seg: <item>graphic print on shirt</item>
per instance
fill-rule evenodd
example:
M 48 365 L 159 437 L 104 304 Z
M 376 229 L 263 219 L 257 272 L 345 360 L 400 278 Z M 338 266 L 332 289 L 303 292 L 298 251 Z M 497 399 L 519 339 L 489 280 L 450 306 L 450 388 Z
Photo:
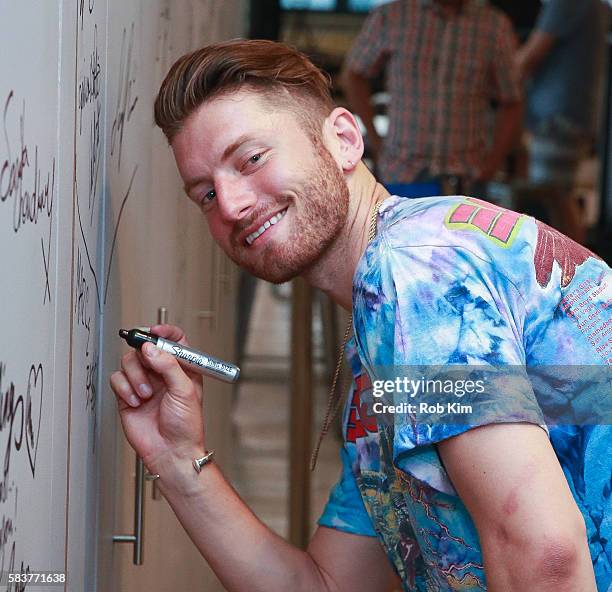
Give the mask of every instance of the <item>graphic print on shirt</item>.
M 378 432 L 376 416 L 368 413 L 367 405 L 361 402 L 361 392 L 372 387 L 370 379 L 367 373 L 363 372 L 355 379 L 356 387 L 353 393 L 349 412 L 349 416 L 347 426 L 347 434 L 346 438 L 347 442 L 355 443 L 357 439 L 365 436 L 369 433 L 372 434 Z
M 551 361 L 563 367 L 585 362 L 596 367 L 612 361 L 612 274 L 603 262 L 579 252 L 567 258 L 573 262 L 563 273 L 564 245 L 548 245 L 548 230 L 529 217 L 509 216 L 501 208 L 461 196 L 413 200 L 391 196 L 381 205 L 378 231 L 386 239 L 374 241 L 356 269 L 354 280 L 353 316 L 357 341 L 346 345 L 353 376 L 360 376 L 365 370 L 358 355 L 382 367 L 395 364 L 399 358 L 406 366 L 439 356 L 443 344 L 445 357 L 454 352 L 463 334 L 474 336 L 474 341 L 463 340 L 461 351 L 480 357 L 499 351 L 499 362 L 515 363 L 513 326 L 494 325 L 498 317 L 490 317 L 491 331 L 483 332 L 482 324 L 495 305 L 511 313 L 503 318 L 521 323 L 523 335 L 532 335 L 538 339 L 517 339 L 517 350 L 533 366 L 549 367 L 555 373 Z M 435 444 L 451 435 L 426 424 L 414 425 L 395 414 L 393 423 L 378 421 L 378 435 L 364 429 L 361 403 L 370 400 L 368 390 L 356 397 L 352 389 L 344 411 L 344 433 L 349 432 L 353 440 L 345 445 L 343 480 L 332 510 L 348 491 L 352 498 L 324 524 L 334 527 L 361 511 L 353 524 L 369 521 L 403 580 L 403 591 L 473 592 L 486 589 L 479 535 L 468 511 L 454 491 Z M 610 475 L 610 424 L 572 426 L 548 425 L 550 439 L 586 526 L 588 543 L 599 588 L 606 591 L 610 584 L 611 564 Z M 492 407 L 480 407 L 474 426 L 520 419 L 500 390 L 492 393 Z M 534 382 L 534 405 L 547 405 L 552 394 L 540 373 Z M 445 299 L 447 293 L 458 306 L 432 307 L 425 304 Z M 486 308 L 476 305 L 490 293 L 492 285 L 497 293 Z M 500 233 L 493 221 L 498 214 L 507 224 L 505 233 Z M 523 315 L 520 294 L 535 313 Z M 389 320 L 401 320 L 401 330 L 388 330 Z M 486 212 L 495 212 L 488 225 L 482 221 Z M 407 347 L 407 339 L 418 339 L 418 347 Z M 574 279 L 562 289 L 562 276 Z M 354 422 L 352 431 L 346 430 L 350 414 Z M 557 391 L 566 400 L 563 382 Z M 372 536 L 371 527 L 360 534 Z M 515 286 L 508 278 L 520 278 Z M 553 386 L 559 377 L 553 373 Z M 437 274 L 439 268 L 450 273 Z
M 450 229 L 460 229 L 477 231 L 481 232 L 502 248 L 510 248 L 526 216 L 474 198 L 466 198 L 466 200 L 452 208 L 445 221 L 446 226 Z
M 536 248 L 534 252 L 534 264 L 538 283 L 543 289 L 548 286 L 553 271 L 553 261 L 556 261 L 561 269 L 561 287 L 566 288 L 573 279 L 577 268 L 591 257 L 601 260 L 599 257 L 583 246 L 577 243 L 544 223 L 535 220 L 538 231 Z

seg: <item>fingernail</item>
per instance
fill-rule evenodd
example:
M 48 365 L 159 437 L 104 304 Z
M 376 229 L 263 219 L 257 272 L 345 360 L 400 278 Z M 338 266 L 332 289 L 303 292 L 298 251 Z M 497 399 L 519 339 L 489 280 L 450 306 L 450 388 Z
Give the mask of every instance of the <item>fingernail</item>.
M 145 352 L 147 356 L 151 357 L 155 357 L 159 355 L 160 351 L 159 348 L 158 348 L 153 345 L 147 345 L 146 350 Z
M 146 397 L 150 397 L 152 394 L 152 389 L 148 384 L 144 383 L 139 385 L 139 389 L 142 395 Z
M 136 407 L 140 405 L 140 399 L 135 395 L 133 394 L 129 397 L 128 401 L 131 406 Z

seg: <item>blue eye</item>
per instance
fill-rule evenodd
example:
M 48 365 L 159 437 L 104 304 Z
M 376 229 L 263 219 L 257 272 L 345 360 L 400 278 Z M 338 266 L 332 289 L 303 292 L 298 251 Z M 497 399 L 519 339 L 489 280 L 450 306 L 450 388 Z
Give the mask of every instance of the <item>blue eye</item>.
M 251 156 L 243 163 L 241 167 L 241 171 L 249 170 L 250 171 L 254 168 L 249 165 L 257 165 L 261 162 L 266 162 L 263 160 L 264 154 L 263 152 L 261 153 L 257 153 Z M 257 168 L 259 167 L 255 167 L 255 169 Z
M 202 202 L 205 203 L 211 202 L 216 197 L 216 193 L 214 189 L 211 190 L 204 194 Z

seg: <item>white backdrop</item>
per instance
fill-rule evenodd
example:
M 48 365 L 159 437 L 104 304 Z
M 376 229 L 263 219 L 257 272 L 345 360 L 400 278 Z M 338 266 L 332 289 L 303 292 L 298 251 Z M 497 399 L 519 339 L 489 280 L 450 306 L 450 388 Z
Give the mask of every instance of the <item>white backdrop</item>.
M 0 518 L 0 571 L 68 571 L 68 589 L 77 592 L 96 589 L 96 559 L 99 555 L 99 525 L 114 508 L 102 499 L 114 486 L 101 478 L 101 443 L 108 445 L 108 434 L 102 434 L 103 418 L 113 416 L 115 405 L 107 386 L 109 360 L 117 360 L 121 343 L 109 333 L 117 328 L 122 299 L 117 275 L 119 245 L 131 244 L 138 250 L 150 237 L 146 215 L 155 183 L 152 170 L 170 169 L 169 154 L 153 131 L 152 105 L 155 90 L 172 61 L 185 50 L 209 41 L 233 36 L 243 28 L 231 19 L 241 17 L 241 0 L 18 0 L 0 0 L 0 33 L 3 49 L 0 59 L 0 106 L 2 113 L 0 140 L 0 363 Z

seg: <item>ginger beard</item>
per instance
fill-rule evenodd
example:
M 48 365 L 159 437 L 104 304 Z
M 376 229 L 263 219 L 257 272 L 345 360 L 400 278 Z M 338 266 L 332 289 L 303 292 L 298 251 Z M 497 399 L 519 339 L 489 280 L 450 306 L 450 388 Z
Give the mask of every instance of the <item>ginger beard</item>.
M 255 276 L 270 282 L 278 284 L 286 282 L 304 273 L 317 263 L 341 232 L 348 214 L 349 192 L 346 181 L 335 160 L 320 138 L 312 137 L 313 145 L 317 157 L 302 189 L 291 200 L 287 200 L 285 205 L 289 207 L 287 219 L 280 222 L 291 224 L 289 238 L 281 243 L 275 240 L 269 241 L 262 249 L 249 252 L 250 247 L 232 240 L 232 251 L 227 253 L 234 262 Z M 234 230 L 236 236 L 251 224 L 261 212 L 259 211 Z

